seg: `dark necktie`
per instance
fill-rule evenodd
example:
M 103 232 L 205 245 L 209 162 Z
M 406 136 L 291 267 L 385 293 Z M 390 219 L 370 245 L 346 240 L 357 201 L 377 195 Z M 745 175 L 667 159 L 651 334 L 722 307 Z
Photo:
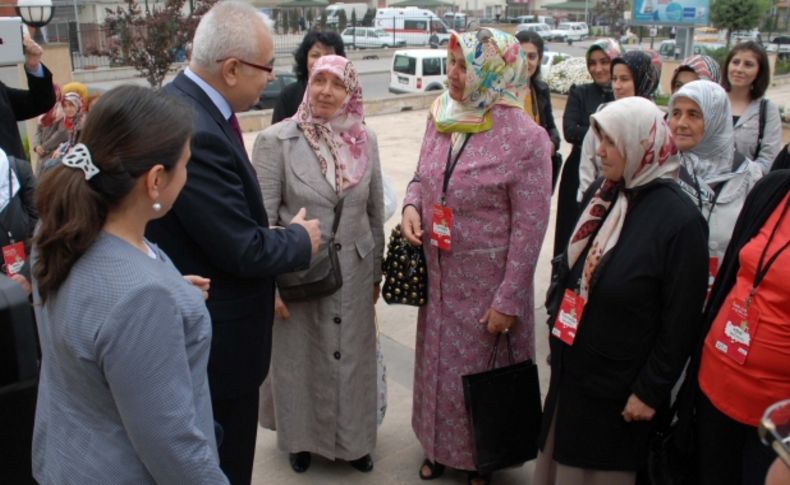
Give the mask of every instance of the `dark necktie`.
M 246 149 L 243 137 L 239 122 L 234 112 L 228 120 L 231 127 L 236 134 L 240 142 L 242 147 L 246 153 Z

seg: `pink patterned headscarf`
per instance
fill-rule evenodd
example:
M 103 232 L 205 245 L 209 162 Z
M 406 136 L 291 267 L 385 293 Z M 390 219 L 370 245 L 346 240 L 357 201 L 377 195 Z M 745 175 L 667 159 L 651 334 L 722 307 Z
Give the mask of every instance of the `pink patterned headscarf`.
M 293 118 L 303 132 L 309 145 L 314 152 L 320 164 L 322 174 L 326 176 L 329 163 L 333 163 L 335 170 L 335 189 L 338 195 L 342 194 L 359 182 L 364 174 L 368 163 L 367 135 L 363 123 L 364 119 L 361 88 L 355 68 L 345 57 L 330 55 L 319 58 L 312 67 L 311 74 L 302 102 Z M 327 72 L 342 80 L 346 88 L 347 97 L 337 112 L 328 119 L 319 118 L 313 115 L 310 98 L 312 80 L 317 74 Z M 328 149 L 333 160 L 328 161 L 324 155 Z M 321 150 L 322 144 L 327 150 Z
M 652 102 L 644 98 L 636 96 L 621 99 L 607 104 L 605 108 L 590 117 L 591 127 L 598 138 L 609 136 L 625 161 L 623 177 L 620 181 L 605 180 L 581 213 L 568 246 L 568 266 L 572 268 L 589 244 L 590 248 L 584 262 L 580 294 L 583 298 L 587 298 L 593 273 L 604 256 L 616 246 L 628 212 L 629 201 L 624 191 L 646 185 L 659 178 L 672 178 L 677 174 L 680 164 L 676 149 L 662 111 Z

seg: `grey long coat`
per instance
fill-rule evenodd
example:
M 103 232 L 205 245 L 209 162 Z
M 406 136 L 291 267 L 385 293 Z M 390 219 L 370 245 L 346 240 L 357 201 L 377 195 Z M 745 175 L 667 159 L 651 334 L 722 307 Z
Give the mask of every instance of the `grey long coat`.
M 341 247 L 339 254 L 344 284 L 338 292 L 320 300 L 287 304 L 291 317 L 286 320 L 274 318 L 271 370 L 262 388 L 260 423 L 266 428 L 277 429 L 279 448 L 289 452 L 309 451 L 331 459 L 353 460 L 372 452 L 375 445 L 377 422 L 376 415 L 377 393 L 373 285 L 380 280 L 384 242 L 383 223 L 383 194 L 378 146 L 373 132 L 367 129 L 369 164 L 361 181 L 347 192 L 336 238 Z M 321 173 L 317 159 L 295 122 L 289 119 L 270 127 L 258 136 L 253 151 L 253 158 L 271 225 L 286 225 L 302 206 L 306 208 L 308 219 L 319 218 L 322 235 L 322 252 L 329 237 L 338 196 Z

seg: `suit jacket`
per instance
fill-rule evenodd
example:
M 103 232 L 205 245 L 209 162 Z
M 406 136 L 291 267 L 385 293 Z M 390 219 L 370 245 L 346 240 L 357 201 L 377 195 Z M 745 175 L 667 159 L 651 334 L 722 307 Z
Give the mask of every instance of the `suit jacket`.
M 183 274 L 195 274 L 211 278 L 211 287 L 207 304 L 212 320 L 213 336 L 208 372 L 213 399 L 238 397 L 256 391 L 268 372 L 273 314 L 274 276 L 280 273 L 303 269 L 309 265 L 311 246 L 307 233 L 301 226 L 291 225 L 283 229 L 270 229 L 255 171 L 231 127 L 205 92 L 181 72 L 164 90 L 187 101 L 194 107 L 196 118 L 191 143 L 191 158 L 187 167 L 188 180 L 170 212 L 147 226 L 147 237 L 163 249 Z
M 27 159 L 20 136 L 17 122 L 31 118 L 47 112 L 54 104 L 56 99 L 52 83 L 52 73 L 43 65 L 44 76 L 39 78 L 26 72 L 29 90 L 11 88 L 0 82 L 0 146 L 8 155 L 23 159 Z

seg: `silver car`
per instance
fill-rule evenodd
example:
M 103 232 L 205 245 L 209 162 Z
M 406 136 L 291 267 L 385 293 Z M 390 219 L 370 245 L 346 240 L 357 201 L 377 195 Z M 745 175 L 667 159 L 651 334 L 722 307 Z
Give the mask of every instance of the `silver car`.
M 370 27 L 351 27 L 344 30 L 341 36 L 346 47 L 354 47 L 358 49 L 373 48 L 404 47 L 407 42 L 403 39 L 393 40 L 393 33 L 388 33 L 383 30 Z

